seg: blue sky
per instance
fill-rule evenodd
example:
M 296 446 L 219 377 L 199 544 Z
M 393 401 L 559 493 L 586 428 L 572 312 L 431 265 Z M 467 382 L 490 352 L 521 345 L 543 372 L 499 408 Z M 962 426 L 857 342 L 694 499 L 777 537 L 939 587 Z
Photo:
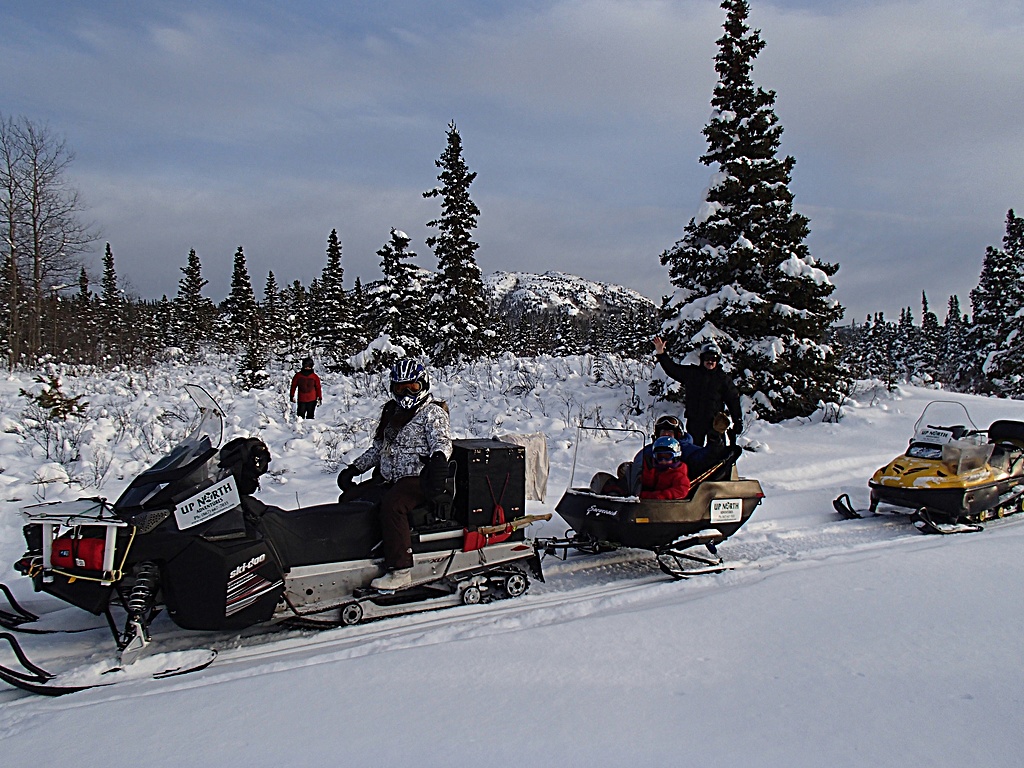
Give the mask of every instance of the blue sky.
M 698 163 L 715 78 L 713 59 L 725 14 L 714 0 L 654 2 L 584 0 L 507 2 L 208 2 L 58 2 L 14 0 L 0 7 L 0 112 L 49 124 L 77 154 L 70 173 L 102 234 L 92 264 L 110 241 L 120 275 L 142 296 L 173 295 L 191 247 L 202 257 L 211 297 L 224 297 L 236 246 L 243 245 L 257 292 L 272 268 L 280 284 L 320 274 L 331 228 L 341 236 L 347 284 L 379 278 L 377 251 L 393 226 L 410 233 L 421 265 L 434 268 L 425 225 L 440 209 L 421 194 L 434 186 L 449 120 L 460 127 L 466 162 L 479 175 L 470 192 L 480 208 L 478 260 L 482 270 L 563 271 L 632 287 L 655 299 L 671 289 L 658 259 L 698 209 L 712 170 Z M 949 294 L 958 293 L 966 309 L 987 245 L 1000 245 L 1007 208 L 1024 209 L 1024 8 L 995 0 L 931 0 L 830 2 L 752 0 L 751 20 L 768 44 L 754 68 L 756 84 L 776 91 L 784 153 L 797 157 L 792 186 L 797 208 L 811 219 L 811 253 L 840 265 L 836 294 L 854 320 L 878 309 L 893 317 L 906 305 L 920 318 L 920 290 L 943 318 Z

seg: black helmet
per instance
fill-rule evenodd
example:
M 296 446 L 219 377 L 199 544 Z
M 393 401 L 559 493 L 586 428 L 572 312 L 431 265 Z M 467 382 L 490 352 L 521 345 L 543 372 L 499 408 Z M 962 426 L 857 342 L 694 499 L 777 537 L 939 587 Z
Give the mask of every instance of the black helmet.
M 310 369 L 314 367 L 313 359 L 310 357 L 306 357 L 302 359 L 301 366 L 303 370 Z
M 721 349 L 713 342 L 707 342 L 700 347 L 700 360 L 702 363 L 711 361 L 715 362 L 719 362 L 721 358 Z
M 676 439 L 681 439 L 682 435 L 685 431 L 682 422 L 676 416 L 669 414 L 664 414 L 657 419 L 654 426 L 655 435 L 664 430 L 671 430 Z

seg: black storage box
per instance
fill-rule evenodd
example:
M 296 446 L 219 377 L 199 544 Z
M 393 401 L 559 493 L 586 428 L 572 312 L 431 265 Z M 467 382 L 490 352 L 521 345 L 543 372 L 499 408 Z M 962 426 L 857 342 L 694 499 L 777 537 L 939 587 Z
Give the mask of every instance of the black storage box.
M 505 523 L 525 515 L 525 447 L 492 439 L 454 439 L 452 458 L 456 464 L 453 517 L 469 529 L 495 524 L 495 507 L 500 504 L 504 511 Z M 511 538 L 519 540 L 525 538 L 525 529 L 518 529 Z

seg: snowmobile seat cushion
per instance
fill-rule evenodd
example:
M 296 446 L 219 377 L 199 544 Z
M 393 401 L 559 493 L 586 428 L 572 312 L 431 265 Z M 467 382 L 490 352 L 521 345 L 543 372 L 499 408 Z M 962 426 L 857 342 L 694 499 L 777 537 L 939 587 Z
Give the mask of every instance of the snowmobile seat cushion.
M 345 503 L 320 505 L 288 511 L 272 506 L 267 506 L 258 523 L 262 532 L 272 540 L 285 568 L 313 564 L 372 558 L 374 549 L 381 539 L 379 517 L 375 503 L 360 500 Z
M 604 471 L 599 471 L 592 477 L 589 488 L 592 493 L 602 494 L 606 485 L 611 481 L 616 479 L 615 475 Z
M 1024 448 L 1024 422 L 1009 420 L 997 420 L 991 424 L 988 430 L 989 441 L 995 443 L 1006 442 L 1020 448 Z

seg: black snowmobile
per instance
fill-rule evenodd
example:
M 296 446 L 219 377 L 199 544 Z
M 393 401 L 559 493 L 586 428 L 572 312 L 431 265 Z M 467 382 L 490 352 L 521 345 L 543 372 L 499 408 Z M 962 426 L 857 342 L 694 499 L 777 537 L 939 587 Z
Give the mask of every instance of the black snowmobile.
M 455 440 L 447 492 L 410 514 L 414 554 L 413 585 L 391 593 L 370 589 L 370 581 L 383 573 L 377 505 L 365 499 L 287 510 L 267 505 L 252 497 L 272 458 L 266 445 L 257 438 L 237 438 L 220 448 L 223 415 L 214 400 L 199 386 L 186 387 L 202 416 L 193 431 L 165 457 L 138 476 L 112 505 L 98 498 L 25 507 L 27 551 L 14 567 L 33 581 L 34 588 L 108 620 L 123 665 L 133 664 L 150 642 L 150 623 L 162 608 L 180 628 L 192 630 L 237 630 L 263 623 L 289 623 L 310 627 L 351 625 L 367 619 L 523 595 L 530 585 L 528 572 L 543 581 L 538 552 L 525 535 L 525 525 L 548 516 L 525 516 L 525 449 L 495 440 Z M 31 663 L 11 633 L 2 633 L 23 668 L 0 667 L 0 680 L 40 693 L 64 693 L 84 687 L 48 685 L 54 677 Z M 36 616 L 18 605 L 8 587 L 0 586 L 11 605 L 0 613 L 0 625 L 9 630 L 30 633 Z M 177 675 L 209 664 L 211 656 L 190 666 L 162 672 Z
M 652 551 L 662 571 L 676 579 L 728 569 L 716 546 L 731 536 L 748 520 L 764 496 L 759 481 L 738 476 L 736 462 L 743 450 L 737 446 L 728 446 L 723 456 L 691 481 L 690 493 L 684 499 L 662 500 L 608 494 L 604 491 L 614 475 L 604 471 L 594 473 L 588 486 L 574 487 L 576 456 L 569 485 L 555 509 L 571 527 L 564 538 L 540 540 L 536 543 L 549 554 L 566 555 L 570 548 L 590 555 L 625 547 Z M 584 431 L 634 433 L 640 437 L 639 446 L 643 446 L 645 436 L 639 431 L 580 427 L 576 445 Z M 692 549 L 702 546 L 704 551 Z

